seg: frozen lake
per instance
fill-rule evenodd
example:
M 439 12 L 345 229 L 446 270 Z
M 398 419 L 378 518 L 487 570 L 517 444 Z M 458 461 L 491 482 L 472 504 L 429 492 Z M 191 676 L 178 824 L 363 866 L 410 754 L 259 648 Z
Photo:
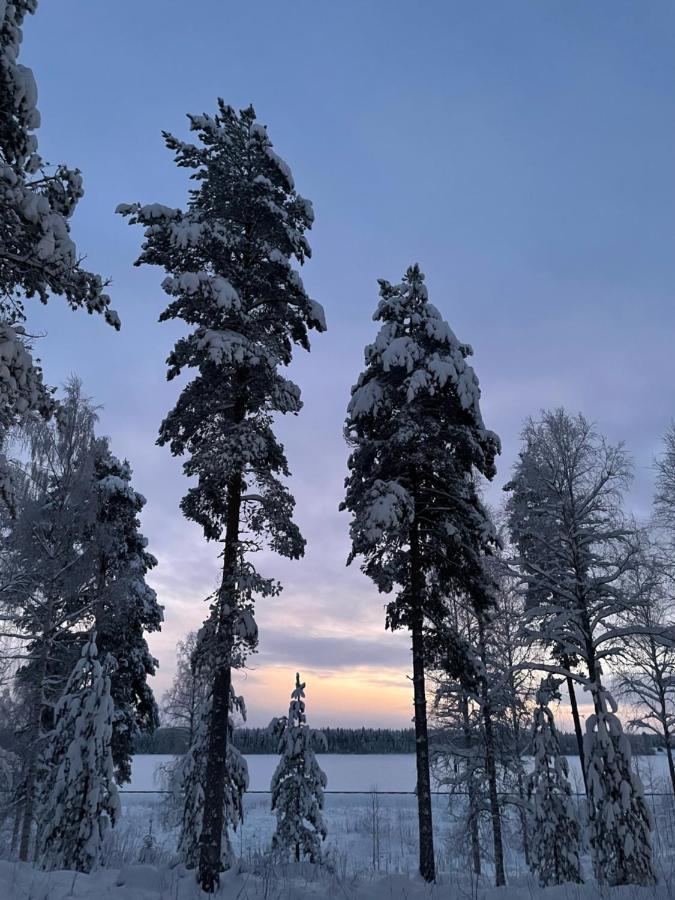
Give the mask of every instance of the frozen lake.
M 411 754 L 355 755 L 321 754 L 317 758 L 328 779 L 328 789 L 335 791 L 413 791 L 415 787 L 415 757 Z M 152 790 L 162 788 L 157 774 L 160 766 L 172 760 L 173 756 L 157 755 L 139 755 L 133 758 L 132 782 L 124 787 L 128 790 Z M 278 755 L 251 755 L 246 758 L 249 771 L 249 791 L 267 791 L 279 760 Z
M 328 791 L 355 791 L 369 793 L 373 791 L 415 791 L 415 757 L 411 754 L 366 754 L 362 755 L 322 754 L 316 758 L 328 777 Z M 133 758 L 132 781 L 124 790 L 157 790 L 162 788 L 157 771 L 161 765 L 172 760 L 173 756 L 155 755 L 139 755 Z M 659 785 L 669 777 L 665 755 L 658 754 L 653 756 L 639 756 L 633 759 L 647 792 L 663 790 Z M 271 779 L 279 759 L 278 755 L 251 755 L 247 757 L 250 782 L 249 791 L 268 791 Z M 568 757 L 571 780 L 580 791 L 582 782 L 578 757 Z M 530 761 L 530 757 L 524 757 L 525 765 Z

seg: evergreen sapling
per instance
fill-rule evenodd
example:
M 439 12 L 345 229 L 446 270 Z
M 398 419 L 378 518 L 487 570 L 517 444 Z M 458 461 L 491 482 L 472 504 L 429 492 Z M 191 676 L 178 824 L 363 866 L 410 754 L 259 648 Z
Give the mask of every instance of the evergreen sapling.
M 313 749 L 316 744 L 326 747 L 324 734 L 308 727 L 306 718 L 304 696 L 305 683 L 300 683 L 300 676 L 296 673 L 296 683 L 291 695 L 288 716 L 273 720 L 269 727 L 278 738 L 278 746 L 281 758 L 271 782 L 272 810 L 276 812 L 276 827 L 272 840 L 272 848 L 283 853 L 290 853 L 298 863 L 303 855 L 312 863 L 319 863 L 322 858 L 321 842 L 325 840 L 327 832 L 322 813 L 324 805 L 324 792 L 327 782 L 326 776 L 318 764 Z
M 49 774 L 45 781 L 47 788 L 42 804 L 40 854 L 42 866 L 47 869 L 71 869 L 88 873 L 99 864 L 103 839 L 109 827 L 117 822 L 120 812 L 118 793 L 114 778 L 111 748 L 113 707 L 110 691 L 110 677 L 98 661 L 95 631 L 84 646 L 55 710 L 55 727 L 50 737 L 45 756 L 45 766 Z
M 550 705 L 551 699 L 559 699 L 558 684 L 550 677 L 543 681 L 537 695 L 537 705 L 534 710 L 532 744 L 534 761 L 533 770 L 527 781 L 527 792 L 530 823 L 530 868 L 537 876 L 542 887 L 570 882 L 583 883 L 579 856 L 581 849 L 581 831 L 574 807 L 567 760 L 560 752 L 558 735 Z

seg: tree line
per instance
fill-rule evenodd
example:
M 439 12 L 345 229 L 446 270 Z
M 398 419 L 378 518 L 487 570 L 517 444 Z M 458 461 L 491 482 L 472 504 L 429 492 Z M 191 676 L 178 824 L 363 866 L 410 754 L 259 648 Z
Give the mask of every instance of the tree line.
M 415 754 L 414 729 L 358 728 L 325 727 L 320 729 L 326 740 L 326 748 L 318 747 L 316 753 L 343 754 Z M 181 755 L 187 752 L 189 737 L 187 729 L 180 726 L 161 726 L 152 732 L 139 732 L 134 741 L 134 754 Z M 244 756 L 264 754 L 270 755 L 278 753 L 278 742 L 267 727 L 234 728 L 233 743 Z M 642 732 L 627 735 L 634 755 L 653 756 L 665 750 L 663 740 L 659 736 Z M 566 756 L 579 756 L 579 750 L 575 733 L 559 732 L 560 752 Z M 10 746 L 11 735 L 0 732 L 0 746 Z M 525 756 L 534 753 L 529 740 L 523 750 Z M 430 736 L 432 749 L 436 742 L 433 730 Z M 438 744 L 442 746 L 444 738 L 441 732 L 438 737 Z
M 412 264 L 398 283 L 380 279 L 373 337 L 348 402 L 345 426 L 349 455 L 342 510 L 349 515 L 351 558 L 387 597 L 385 628 L 411 632 L 420 875 L 435 880 L 430 773 L 466 797 L 467 852 L 476 873 L 490 856 L 497 885 L 505 885 L 504 817 L 516 813 L 525 858 L 542 883 L 581 882 L 581 851 L 589 848 L 598 884 L 654 884 L 650 815 L 625 728 L 656 733 L 663 741 L 673 787 L 674 657 L 672 544 L 675 533 L 675 426 L 668 430 L 658 462 L 653 516 L 639 522 L 625 510 L 633 463 L 622 444 L 611 444 L 585 416 L 551 408 L 527 420 L 501 508 L 488 508 L 483 488 L 496 477 L 500 440 L 484 423 L 470 344 L 460 341 L 430 298 L 420 265 Z M 129 758 L 137 733 L 155 727 L 158 715 L 146 679 L 155 669 L 143 634 L 161 627 L 162 609 L 145 578 L 155 564 L 139 528 L 143 499 L 131 484 L 131 468 L 96 431 L 96 409 L 73 380 L 60 397 L 47 385 L 24 324 L 26 299 L 61 294 L 71 308 L 102 314 L 115 329 L 121 326 L 101 277 L 83 269 L 68 228 L 83 187 L 77 170 L 48 168 L 37 154 L 35 88 L 31 71 L 17 63 L 24 17 L 36 10 L 35 0 L 17 0 L 3 7 L 0 34 L 0 284 L 1 559 L 2 665 L 22 743 L 1 766 L 20 855 L 48 867 L 88 871 L 100 861 L 104 833 L 120 816 L 116 785 L 129 777 Z M 246 709 L 232 679 L 258 645 L 255 604 L 282 591 L 279 582 L 254 566 L 263 548 L 299 561 L 306 543 L 296 523 L 288 462 L 275 430 L 279 416 L 301 413 L 301 390 L 285 373 L 296 349 L 310 350 L 310 334 L 327 329 L 323 308 L 306 290 L 298 270 L 312 255 L 307 236 L 315 216 L 251 106 L 238 111 L 219 99 L 214 114 L 189 115 L 191 141 L 164 132 L 166 146 L 190 181 L 183 209 L 156 202 L 122 202 L 116 211 L 144 231 L 137 264 L 160 267 L 168 302 L 159 319 L 179 322 L 185 330 L 168 355 L 167 378 L 183 377 L 184 387 L 161 424 L 157 442 L 181 460 L 189 485 L 179 507 L 185 517 L 199 526 L 222 566 L 219 584 L 207 598 L 203 626 L 178 649 L 187 751 L 175 769 L 180 855 L 206 892 L 214 892 L 232 859 L 228 828 L 241 822 L 248 771 L 233 731 Z M 312 754 L 319 737 L 306 724 L 303 683 L 297 678 L 288 715 L 271 723 L 281 758 L 272 788 L 277 823 L 274 850 L 320 862 L 324 777 Z M 586 798 L 585 820 L 580 820 L 555 718 L 563 693 L 570 703 Z M 535 755 L 533 772 L 522 765 L 527 744 Z

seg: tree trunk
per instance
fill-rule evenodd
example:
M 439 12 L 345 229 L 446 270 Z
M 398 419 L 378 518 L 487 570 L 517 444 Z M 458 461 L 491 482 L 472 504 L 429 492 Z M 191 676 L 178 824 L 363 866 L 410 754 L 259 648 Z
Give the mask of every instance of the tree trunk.
M 416 519 L 411 526 L 410 543 L 410 569 L 412 610 L 411 617 L 413 669 L 414 713 L 416 748 L 418 819 L 419 827 L 419 871 L 424 881 L 431 882 L 435 881 L 435 859 L 434 855 L 430 771 L 425 682 L 425 665 L 422 600 L 422 575 L 419 557 L 419 537 Z
M 209 723 L 208 745 L 204 789 L 204 806 L 199 861 L 199 882 L 204 892 L 213 893 L 218 889 L 221 867 L 222 838 L 224 819 L 224 791 L 227 774 L 227 752 L 229 705 L 231 682 L 231 656 L 233 641 L 233 618 L 236 607 L 236 576 L 238 553 L 242 483 L 242 476 L 234 476 L 228 490 L 228 501 L 223 560 L 223 577 L 218 599 L 216 633 L 214 637 L 214 675 Z
M 497 887 L 506 885 L 500 811 L 498 796 L 495 748 L 492 717 L 488 692 L 487 673 L 485 672 L 481 679 L 481 700 L 482 712 L 485 734 L 485 752 L 493 835 L 495 866 L 495 881 Z M 487 655 L 483 620 L 479 613 L 478 620 L 480 650 L 484 668 L 486 665 Z
M 19 837 L 22 819 L 23 807 L 22 805 L 18 805 L 15 811 L 15 815 L 11 841 L 11 854 L 14 855 Z
M 41 651 L 40 664 L 36 673 L 36 680 L 31 708 L 28 751 L 28 761 L 26 771 L 24 803 L 19 852 L 19 860 L 26 862 L 29 858 L 32 829 L 34 819 L 35 795 L 37 784 L 37 771 L 40 743 L 44 693 L 44 685 L 47 669 L 47 663 L 51 617 L 48 611 L 48 617 Z
M 521 828 L 522 845 L 525 862 L 529 868 L 530 860 L 530 854 L 527 811 L 525 807 L 526 801 L 526 795 L 523 774 L 520 768 L 517 775 L 518 792 L 520 803 L 518 809 Z
M 479 834 L 478 809 L 476 786 L 475 782 L 473 760 L 471 760 L 467 787 L 469 808 L 468 822 L 470 834 L 473 872 L 477 875 L 481 875 L 481 858 Z M 462 718 L 462 723 L 467 760 L 471 749 L 471 732 L 467 699 L 463 697 L 461 702 Z
M 673 792 L 675 795 L 675 766 L 673 758 L 672 745 L 672 737 L 666 719 L 668 713 L 664 710 L 663 726 L 667 759 Z
M 584 782 L 584 789 L 587 794 L 587 781 L 586 768 L 583 743 L 583 736 L 573 680 L 570 676 L 567 676 L 567 685 L 575 731 L 580 760 L 580 766 Z

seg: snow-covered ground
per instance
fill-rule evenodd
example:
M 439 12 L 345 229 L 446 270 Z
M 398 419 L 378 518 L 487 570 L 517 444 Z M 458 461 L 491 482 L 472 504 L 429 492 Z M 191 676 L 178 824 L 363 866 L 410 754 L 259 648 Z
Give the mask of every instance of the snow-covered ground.
M 412 755 L 326 755 L 317 758 L 328 777 L 328 791 L 355 791 L 360 793 L 327 793 L 325 815 L 328 827 L 327 851 L 334 870 L 346 879 L 374 874 L 414 874 L 417 868 L 417 818 L 416 801 L 413 794 L 374 794 L 373 791 L 412 791 L 415 783 L 415 761 Z M 141 844 L 150 827 L 157 843 L 156 861 L 170 862 L 175 848 L 176 834 L 166 823 L 166 799 L 160 794 L 124 793 L 123 798 L 123 819 L 109 838 L 110 864 L 117 865 L 136 861 Z M 271 755 L 248 756 L 250 788 L 244 799 L 245 820 L 233 837 L 233 847 L 245 866 L 253 866 L 269 848 L 275 820 L 270 810 L 269 782 L 279 757 Z M 436 856 L 438 870 L 461 879 L 467 870 L 468 850 L 463 823 L 463 798 L 435 795 L 433 799 Z M 667 796 L 648 798 L 656 820 L 655 846 L 662 866 L 670 866 L 675 846 L 675 805 L 666 780 L 667 771 L 664 757 L 655 756 L 635 758 L 647 792 L 665 792 Z M 138 756 L 134 759 L 132 783 L 125 790 L 161 790 L 160 767 L 171 760 L 171 756 Z M 516 821 L 506 819 L 505 828 L 508 870 L 512 878 L 520 878 L 526 874 Z M 571 779 L 581 786 L 581 777 L 577 758 L 570 757 Z M 490 847 L 490 837 L 485 823 L 485 846 Z
M 616 888 L 601 892 L 595 884 L 561 886 L 541 890 L 527 877 L 513 879 L 505 889 L 473 884 L 469 879 L 440 876 L 436 884 L 427 886 L 417 877 L 390 875 L 347 879 L 310 865 L 301 865 L 252 872 L 244 871 L 224 873 L 217 897 L 221 900 L 363 900 L 534 900 L 606 900 L 673 900 L 673 879 L 649 888 Z M 0 899 L 5 900 L 148 900 L 205 900 L 207 896 L 199 891 L 193 874 L 182 867 L 139 865 L 127 866 L 119 870 L 104 869 L 89 875 L 66 872 L 41 872 L 26 864 L 0 861 Z
M 406 755 L 323 755 L 318 758 L 328 776 L 328 790 L 362 792 L 326 795 L 328 867 L 320 870 L 308 865 L 286 867 L 272 866 L 268 852 L 274 824 L 268 792 L 269 783 L 278 756 L 249 756 L 250 791 L 245 798 L 245 821 L 232 839 L 242 871 L 228 875 L 220 895 L 245 900 L 306 900 L 339 896 L 345 900 L 461 900 L 493 900 L 532 900 L 533 896 L 558 900 L 591 900 L 603 896 L 595 885 L 540 890 L 530 877 L 523 862 L 515 820 L 505 824 L 509 889 L 495 891 L 488 859 L 484 879 L 477 885 L 469 875 L 468 850 L 462 822 L 461 798 L 434 796 L 435 838 L 439 884 L 431 888 L 417 882 L 417 830 L 415 797 L 411 794 L 375 794 L 371 791 L 411 791 L 414 785 L 414 757 Z M 123 793 L 123 818 L 106 840 L 107 869 L 90 876 L 61 873 L 46 874 L 13 862 L 0 862 L 0 900 L 64 900 L 71 897 L 92 900 L 187 900 L 199 896 L 192 874 L 175 864 L 176 831 L 167 824 L 164 794 Z M 623 900 L 637 898 L 671 900 L 675 894 L 675 807 L 671 796 L 649 798 L 657 823 L 654 841 L 661 883 L 657 889 L 617 889 L 608 895 Z M 134 760 L 132 784 L 125 786 L 126 791 L 155 791 L 162 788 L 157 769 L 173 757 L 137 756 Z M 636 758 L 647 791 L 667 791 L 665 759 L 657 756 Z M 156 844 L 139 866 L 144 838 L 151 831 Z M 570 768 L 578 775 L 578 759 L 570 758 Z M 584 859 L 585 872 L 590 876 L 590 860 Z M 484 847 L 491 846 L 486 825 Z

